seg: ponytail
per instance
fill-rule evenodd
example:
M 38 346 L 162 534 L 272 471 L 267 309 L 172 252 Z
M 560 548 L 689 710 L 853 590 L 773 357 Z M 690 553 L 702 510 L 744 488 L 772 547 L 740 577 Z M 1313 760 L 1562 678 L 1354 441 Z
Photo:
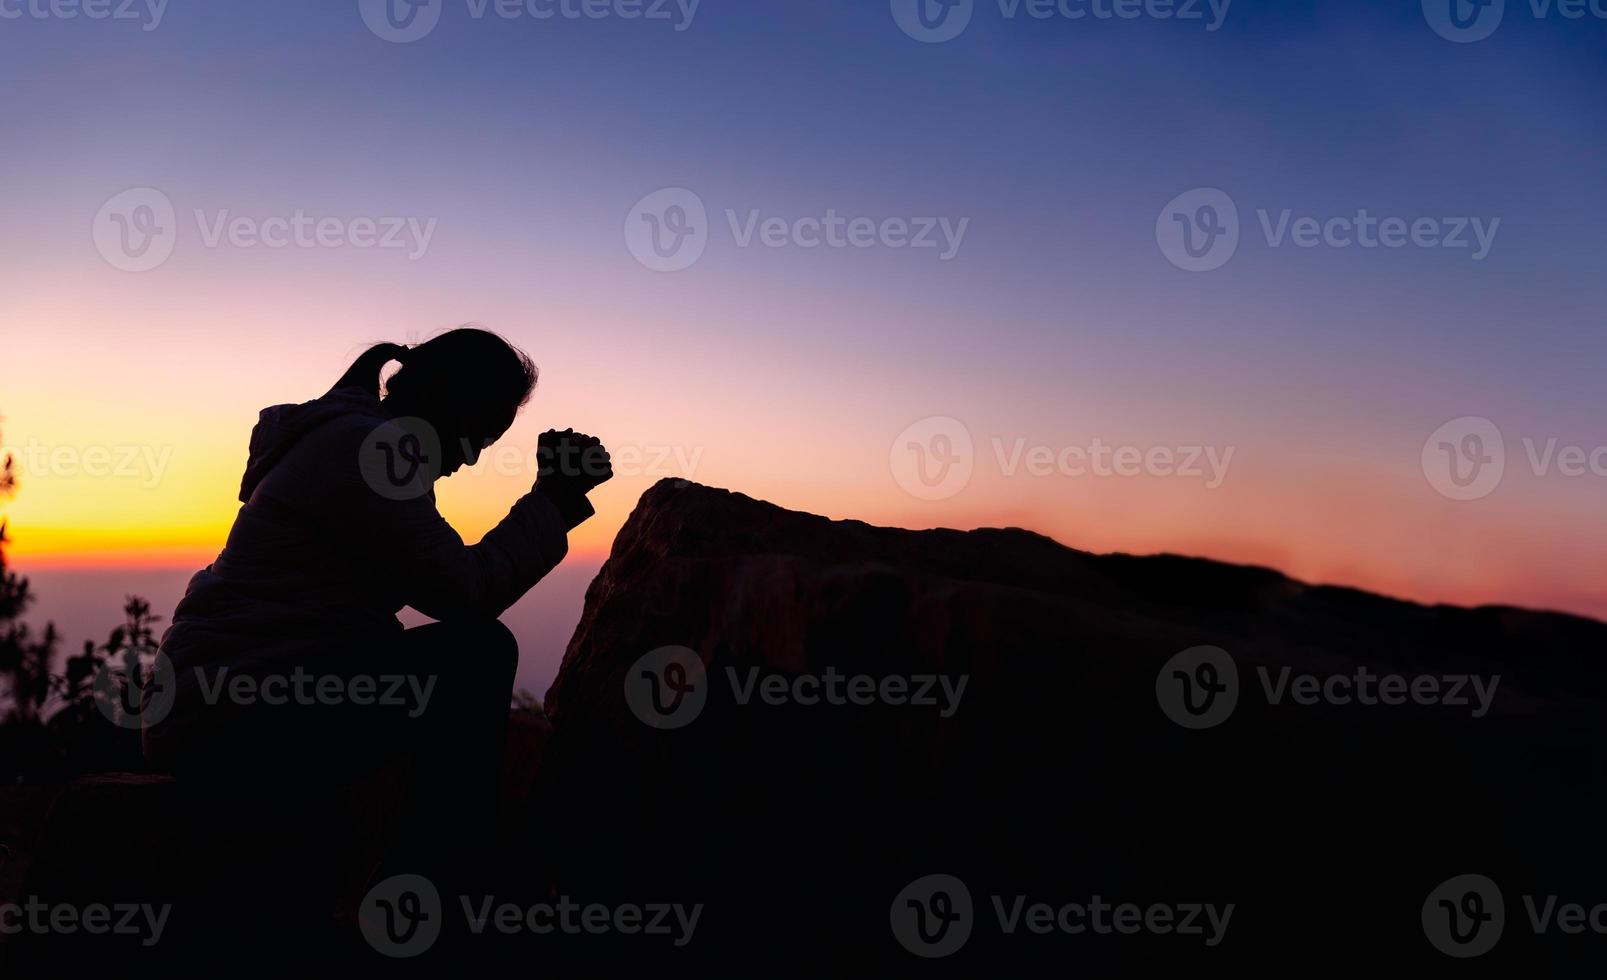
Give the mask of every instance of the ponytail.
M 537 369 L 528 356 L 497 335 L 478 328 L 456 328 L 436 336 L 412 348 L 392 343 L 378 343 L 361 354 L 334 387 L 340 388 L 356 387 L 378 398 L 380 372 L 389 361 L 403 361 L 403 366 L 387 382 L 387 398 L 401 398 L 417 409 L 428 404 L 458 402 L 489 406 L 499 414 L 512 414 L 528 400 L 538 380 Z
M 405 361 L 409 351 L 408 347 L 388 342 L 374 345 L 359 356 L 333 388 L 357 387 L 377 398 L 379 394 L 380 372 L 389 361 Z

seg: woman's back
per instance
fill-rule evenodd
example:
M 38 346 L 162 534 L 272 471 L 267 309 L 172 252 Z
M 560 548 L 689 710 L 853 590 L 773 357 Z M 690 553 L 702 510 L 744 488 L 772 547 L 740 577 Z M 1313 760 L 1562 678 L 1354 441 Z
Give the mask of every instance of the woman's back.
M 218 560 L 193 576 L 161 647 L 178 672 L 181 692 L 193 668 L 227 663 L 236 669 L 282 660 L 304 662 L 310 648 L 339 644 L 344 636 L 401 628 L 394 615 L 407 604 L 439 620 L 496 618 L 566 555 L 569 520 L 543 493 L 528 492 L 478 545 L 467 546 L 436 510 L 429 467 L 393 481 L 389 473 L 398 459 L 407 459 L 412 421 L 393 419 L 375 395 L 358 387 L 341 387 L 312 402 L 266 408 L 254 430 L 240 496 L 244 501 Z
M 236 657 L 309 637 L 392 624 L 401 603 L 385 597 L 385 585 L 375 577 L 370 542 L 363 540 L 363 522 L 350 519 L 379 501 L 355 476 L 362 439 L 387 420 L 378 399 L 358 388 L 340 388 L 313 402 L 265 408 L 251 437 L 251 447 L 240 496 L 243 503 L 218 560 L 192 577 L 162 647 L 179 670 Z

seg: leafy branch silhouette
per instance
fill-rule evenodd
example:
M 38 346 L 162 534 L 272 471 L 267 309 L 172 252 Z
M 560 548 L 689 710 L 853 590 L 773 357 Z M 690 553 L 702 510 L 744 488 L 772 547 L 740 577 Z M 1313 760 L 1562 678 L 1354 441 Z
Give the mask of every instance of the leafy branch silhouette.
M 124 623 L 114 628 L 104 644 L 86 640 L 81 654 L 68 658 L 61 673 L 52 670 L 61 638 L 53 622 L 37 633 L 22 618 L 37 599 L 28 579 L 10 570 L 6 555 L 8 522 L 0 517 L 0 779 L 9 782 L 33 778 L 53 778 L 107 768 L 140 768 L 138 729 L 119 726 L 102 709 L 111 702 L 121 711 L 128 705 L 134 678 L 141 678 L 158 649 L 149 601 L 136 596 L 125 596 Z M 0 461 L 0 500 L 12 499 L 20 488 L 13 457 L 8 453 Z

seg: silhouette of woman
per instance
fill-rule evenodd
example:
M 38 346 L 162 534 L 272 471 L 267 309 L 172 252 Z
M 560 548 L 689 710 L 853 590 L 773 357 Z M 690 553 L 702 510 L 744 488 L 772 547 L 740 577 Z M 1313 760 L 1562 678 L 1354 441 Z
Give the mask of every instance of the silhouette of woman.
M 328 393 L 311 402 L 265 408 L 252 434 L 237 516 L 220 556 L 192 578 L 161 643 L 177 694 L 165 716 L 145 718 L 144 747 L 151 765 L 189 779 L 289 788 L 339 785 L 405 753 L 413 758 L 409 811 L 395 871 L 455 875 L 473 843 L 484 839 L 494 813 L 517 653 L 514 637 L 496 618 L 565 557 L 568 532 L 593 513 L 585 494 L 612 476 L 610 458 L 597 439 L 570 431 L 544 433 L 537 446 L 541 464 L 535 485 L 479 543 L 467 546 L 436 510 L 432 482 L 470 464 L 508 429 L 535 386 L 537 373 L 529 358 L 492 333 L 457 328 L 412 348 L 382 343 L 363 353 Z M 404 631 L 394 614 L 410 605 L 439 622 Z M 391 360 L 402 364 L 380 398 L 380 372 Z

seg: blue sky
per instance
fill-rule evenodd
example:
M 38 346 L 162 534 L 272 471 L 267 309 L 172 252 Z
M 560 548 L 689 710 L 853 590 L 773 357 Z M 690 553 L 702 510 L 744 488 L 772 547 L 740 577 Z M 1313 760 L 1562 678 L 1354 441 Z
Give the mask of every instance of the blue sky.
M 1417 596 L 1607 611 L 1596 531 L 1602 481 L 1515 480 L 1477 506 L 1435 498 L 1417 468 L 1423 438 L 1450 417 L 1488 416 L 1510 434 L 1605 444 L 1603 227 L 1607 227 L 1607 21 L 1508 0 L 1499 30 L 1475 43 L 1453 43 L 1433 31 L 1422 4 L 1233 0 L 1216 31 L 1199 21 L 1005 16 L 997 0 L 978 0 L 962 35 L 922 44 L 898 28 L 890 0 L 702 0 L 685 31 L 670 21 L 472 16 L 470 0 L 447 0 L 435 30 L 414 43 L 388 43 L 365 26 L 358 0 L 169 0 L 154 31 L 137 21 L 0 17 L 4 201 L 0 245 L 0 395 L 8 436 L 83 442 L 96 424 L 126 423 L 123 438 L 174 445 L 185 491 L 155 490 L 139 519 L 159 525 L 194 511 L 196 542 L 226 527 L 234 456 L 261 405 L 313 396 L 359 345 L 475 320 L 505 331 L 532 350 L 546 374 L 530 423 L 590 424 L 613 442 L 681 440 L 706 448 L 710 479 L 802 508 L 911 526 L 1018 523 L 1087 547 L 1194 551 Z M 984 480 L 942 505 L 912 500 L 887 478 L 887 444 L 906 423 L 953 415 L 976 432 L 1055 443 L 1088 438 L 1236 444 L 1245 473 L 1214 495 Z M 266 217 L 300 210 L 326 215 L 415 215 L 439 221 L 427 258 L 417 262 L 355 250 L 199 248 L 190 212 Z M 795 218 L 840 215 L 965 220 L 964 240 L 950 261 L 929 250 L 738 247 L 726 215 Z M 1484 259 L 1453 248 L 1270 247 L 1257 212 L 1501 222 Z M 157 271 L 130 275 L 103 262 L 88 232 L 103 201 L 144 186 L 171 197 L 182 225 L 175 257 Z M 691 268 L 671 275 L 642 268 L 620 230 L 643 196 L 668 187 L 691 189 L 709 209 L 708 252 Z M 1239 249 L 1220 269 L 1186 273 L 1167 260 L 1155 231 L 1164 204 L 1196 188 L 1221 189 L 1240 212 Z M 43 534 L 94 524 L 38 480 L 16 506 Z M 504 507 L 511 486 L 464 496 L 462 521 L 483 526 Z M 600 555 L 642 486 L 607 501 L 589 550 Z

